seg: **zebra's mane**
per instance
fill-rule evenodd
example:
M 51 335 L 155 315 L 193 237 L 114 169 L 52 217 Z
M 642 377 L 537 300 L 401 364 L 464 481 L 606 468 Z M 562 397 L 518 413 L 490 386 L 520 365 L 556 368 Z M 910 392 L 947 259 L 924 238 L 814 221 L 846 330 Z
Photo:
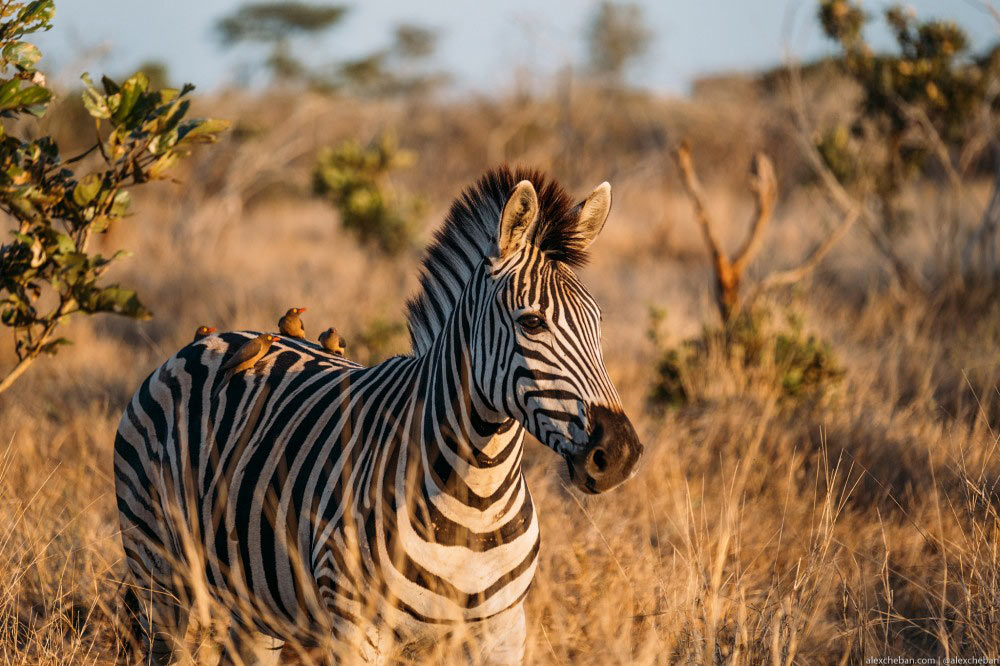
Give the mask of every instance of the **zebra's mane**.
M 496 251 L 500 217 L 505 203 L 518 181 L 527 180 L 533 184 L 538 195 L 539 217 L 531 241 L 551 259 L 576 267 L 587 261 L 586 239 L 579 234 L 577 222 L 578 213 L 569 195 L 561 186 L 538 171 L 519 167 L 514 170 L 505 165 L 487 173 L 455 200 L 442 227 L 436 232 L 424 258 L 420 276 L 420 292 L 407 303 L 408 321 L 414 353 L 419 355 L 428 350 L 447 320 L 471 274 L 485 256 Z

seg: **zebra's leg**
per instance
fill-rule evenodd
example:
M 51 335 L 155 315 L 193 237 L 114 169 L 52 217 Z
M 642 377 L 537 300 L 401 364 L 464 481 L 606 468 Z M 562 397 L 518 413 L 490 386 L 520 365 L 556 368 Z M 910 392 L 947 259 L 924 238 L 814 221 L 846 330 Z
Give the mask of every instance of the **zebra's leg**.
M 232 618 L 227 642 L 222 648 L 219 662 L 219 666 L 275 666 L 279 663 L 283 645 L 283 641 L 245 627 L 238 619 Z
M 135 529 L 123 529 L 122 535 L 128 566 L 128 572 L 124 594 L 122 600 L 127 618 L 126 622 L 131 645 L 138 647 L 144 664 L 168 664 L 172 662 L 176 650 L 182 647 L 190 615 L 189 594 L 169 563 L 163 545 L 155 544 L 146 538 L 134 539 Z
M 127 616 L 126 622 L 129 635 L 130 648 L 138 647 L 141 658 L 140 663 L 150 666 L 170 664 L 173 660 L 176 651 L 182 646 L 189 618 L 189 609 L 184 601 L 185 597 L 172 590 L 165 589 L 162 585 L 139 588 L 129 585 L 123 597 L 123 603 Z
M 523 602 L 479 624 L 474 630 L 475 642 L 471 647 L 474 655 L 478 655 L 473 659 L 474 663 L 493 666 L 522 664 L 524 657 L 526 636 L 525 613 Z
M 133 587 L 127 586 L 122 597 L 122 607 L 118 617 L 119 636 L 121 641 L 119 655 L 124 658 L 125 663 L 131 664 L 136 662 L 138 655 L 145 655 L 149 652 L 146 637 L 148 633 L 148 620 L 144 622 L 144 618 L 147 611 L 143 607 Z

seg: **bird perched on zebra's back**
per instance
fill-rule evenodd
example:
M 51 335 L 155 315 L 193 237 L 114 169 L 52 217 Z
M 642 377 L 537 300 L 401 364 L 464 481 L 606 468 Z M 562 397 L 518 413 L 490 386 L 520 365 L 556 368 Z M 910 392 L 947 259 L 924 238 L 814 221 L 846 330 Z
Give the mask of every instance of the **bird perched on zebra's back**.
M 308 308 L 302 307 L 294 307 L 287 310 L 285 314 L 279 319 L 278 323 L 281 334 L 291 337 L 305 339 L 305 332 L 304 325 L 299 316 Z
M 192 342 L 196 342 L 216 332 L 218 330 L 214 327 L 202 325 L 197 328 Z
M 330 327 L 319 335 L 319 341 L 324 349 L 336 355 L 344 356 L 345 348 L 346 343 L 344 338 L 339 335 L 335 327 Z
M 215 396 L 221 391 L 236 374 L 252 368 L 260 359 L 264 357 L 278 336 L 264 333 L 248 341 L 238 349 L 224 362 L 219 371 L 224 376 L 216 389 Z

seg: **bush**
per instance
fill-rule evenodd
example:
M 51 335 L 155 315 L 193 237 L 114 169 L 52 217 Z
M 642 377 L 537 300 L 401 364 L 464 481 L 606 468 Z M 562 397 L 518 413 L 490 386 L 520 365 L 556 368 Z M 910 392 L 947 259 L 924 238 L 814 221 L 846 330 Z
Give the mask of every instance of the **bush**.
M 822 400 L 838 385 L 844 373 L 829 343 L 804 333 L 801 318 L 795 315 L 787 315 L 785 327 L 772 326 L 770 313 L 762 308 L 739 314 L 728 327 L 705 327 L 699 335 L 674 347 L 663 345 L 658 329 L 666 315 L 661 311 L 651 310 L 650 337 L 658 350 L 654 379 L 649 396 L 650 403 L 657 406 L 674 408 L 701 401 L 711 392 L 711 384 L 721 376 L 743 378 L 741 386 L 763 385 L 766 390 L 775 391 L 787 402 L 815 401 Z
M 121 84 L 104 77 L 99 88 L 84 74 L 83 104 L 96 123 L 96 142 L 79 155 L 65 160 L 52 136 L 43 135 L 33 123 L 18 124 L 25 135 L 39 138 L 23 139 L 4 132 L 0 135 L 0 208 L 14 220 L 13 242 L 0 245 L 0 323 L 12 329 L 16 364 L 0 377 L 0 393 L 6 389 L 42 354 L 53 354 L 69 340 L 55 336 L 56 329 L 72 314 L 112 313 L 142 320 L 151 316 L 132 289 L 100 281 L 114 262 L 128 253 L 120 252 L 108 257 L 88 251 L 92 235 L 105 233 L 112 222 L 126 217 L 132 199 L 128 187 L 163 178 L 195 144 L 214 141 L 227 123 L 204 119 L 184 120 L 190 104 L 186 97 L 194 88 L 152 90 L 147 76 L 139 72 Z M 35 68 L 42 53 L 21 37 L 50 28 L 55 9 L 52 0 L 4 3 L 0 11 L 0 117 L 42 117 L 52 96 L 43 74 Z
M 949 21 L 915 19 L 911 12 L 896 4 L 885 11 L 884 20 L 896 39 L 892 52 L 876 53 L 866 41 L 863 32 L 871 17 L 853 0 L 821 0 L 818 18 L 826 35 L 838 44 L 837 66 L 859 87 L 860 95 L 856 107 L 841 121 L 821 129 L 816 140 L 817 151 L 834 177 L 879 216 L 877 228 L 872 229 L 877 244 L 904 285 L 920 285 L 919 272 L 915 274 L 895 245 L 910 231 L 912 212 L 903 205 L 902 194 L 906 185 L 923 176 L 947 180 L 951 202 L 941 210 L 953 210 L 954 220 L 941 216 L 941 231 L 954 236 L 961 227 L 958 211 L 967 197 L 962 190 L 964 180 L 989 163 L 998 120 L 995 82 L 1000 72 L 1000 61 L 995 52 L 976 59 L 969 52 L 968 38 L 961 28 Z M 943 262 L 957 265 L 957 257 L 946 256 Z M 948 239 L 957 248 L 957 237 Z
M 384 134 L 378 137 L 366 148 L 355 141 L 348 141 L 335 148 L 326 148 L 320 153 L 314 172 L 314 191 L 319 195 L 329 199 L 340 214 L 342 226 L 356 235 L 362 243 L 375 246 L 387 255 L 396 255 L 414 246 L 417 222 L 425 206 L 421 199 L 400 200 L 389 182 L 390 171 L 411 165 L 413 161 L 412 153 L 398 149 L 393 135 Z

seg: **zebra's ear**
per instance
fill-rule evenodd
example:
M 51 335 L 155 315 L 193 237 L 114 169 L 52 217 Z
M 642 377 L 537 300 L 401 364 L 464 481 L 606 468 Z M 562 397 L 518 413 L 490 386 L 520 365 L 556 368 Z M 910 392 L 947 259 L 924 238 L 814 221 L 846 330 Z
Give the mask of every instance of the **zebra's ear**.
M 503 258 L 508 256 L 526 243 L 538 219 L 539 205 L 536 192 L 531 182 L 522 179 L 515 187 L 505 205 L 501 215 L 498 238 L 499 257 Z
M 610 184 L 605 181 L 595 188 L 591 194 L 577 206 L 578 215 L 577 222 L 577 234 L 582 240 L 584 248 L 588 247 L 600 233 L 609 215 L 612 201 Z

